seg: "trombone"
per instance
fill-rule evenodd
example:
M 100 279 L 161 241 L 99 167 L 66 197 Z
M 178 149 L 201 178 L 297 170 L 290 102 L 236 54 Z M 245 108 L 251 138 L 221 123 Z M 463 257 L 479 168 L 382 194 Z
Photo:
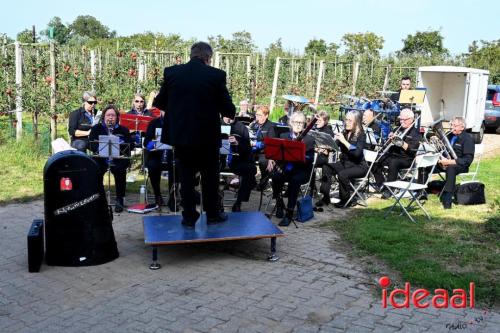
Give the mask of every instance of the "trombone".
M 414 119 L 410 126 L 403 131 L 405 132 L 400 133 L 400 131 L 402 127 L 402 125 L 399 126 L 395 132 L 394 130 L 394 135 L 385 142 L 381 149 L 381 152 L 376 162 L 378 162 L 382 156 L 388 152 L 390 148 L 394 146 L 401 147 L 404 145 L 404 138 L 408 133 L 415 125 L 418 121 L 421 115 L 417 115 Z

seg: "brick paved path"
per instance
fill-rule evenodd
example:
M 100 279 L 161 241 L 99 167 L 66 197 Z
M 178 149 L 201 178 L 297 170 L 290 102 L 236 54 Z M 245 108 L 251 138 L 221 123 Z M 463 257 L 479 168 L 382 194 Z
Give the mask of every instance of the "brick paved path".
M 16 204 L 0 207 L 0 332 L 237 332 L 421 332 L 500 332 L 500 315 L 496 313 L 484 313 L 478 309 L 465 311 L 422 309 L 382 309 L 374 284 L 360 265 L 350 261 L 339 245 L 338 236 L 332 231 L 317 227 L 318 221 L 300 225 L 300 229 L 286 228 L 287 238 L 278 239 L 278 250 L 282 260 L 272 264 L 264 260 L 269 248 L 269 240 L 244 241 L 160 248 L 159 255 L 163 268 L 157 271 L 149 271 L 150 249 L 143 244 L 142 216 L 125 213 L 115 217 L 114 226 L 121 258 L 105 265 L 79 268 L 42 266 L 41 274 L 27 273 L 26 244 L 27 230 L 33 218 L 43 218 L 43 202 L 37 201 L 26 204 Z M 449 330 L 445 324 L 467 323 L 467 329 Z M 481 316 L 483 320 L 478 324 L 469 322 Z

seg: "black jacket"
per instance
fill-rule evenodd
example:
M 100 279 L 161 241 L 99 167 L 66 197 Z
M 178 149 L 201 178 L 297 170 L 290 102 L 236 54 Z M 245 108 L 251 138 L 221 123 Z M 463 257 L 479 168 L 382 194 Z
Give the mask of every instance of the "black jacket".
M 328 134 L 333 137 L 334 137 L 334 133 L 330 125 L 326 124 L 328 125 L 322 126 L 324 127 L 318 128 L 314 127 L 313 129 L 319 132 Z
M 348 132 L 344 130 L 343 134 L 344 136 L 351 146 L 348 148 L 337 140 L 337 143 L 341 151 L 340 158 L 341 161 L 348 161 L 354 164 L 359 165 L 364 164 L 364 157 L 363 150 L 366 144 L 366 134 L 362 131 L 357 135 L 353 134 L 349 139 L 348 136 Z
M 420 144 L 421 135 L 418 129 L 413 126 L 407 133 L 403 139 L 404 142 L 408 144 L 407 150 L 404 150 L 402 147 L 392 146 L 389 151 L 391 154 L 397 157 L 413 159 L 416 155 L 416 153 Z M 401 127 L 400 134 L 406 130 Z
M 463 131 L 457 138 L 456 142 L 452 146 L 457 156 L 456 163 L 460 166 L 464 167 L 468 169 L 472 162 L 474 158 L 475 148 L 475 144 L 473 139 L 471 135 L 467 132 Z M 454 135 L 450 133 L 449 138 L 450 143 Z
M 68 126 L 68 132 L 70 136 L 72 141 L 76 139 L 86 139 L 89 137 L 75 137 L 76 130 L 86 131 L 90 130 L 93 125 L 91 120 L 86 116 L 87 111 L 82 107 L 78 109 L 71 112 L 69 117 Z M 94 109 L 93 117 L 97 114 L 97 110 Z
M 120 138 L 120 156 L 125 157 L 130 156 L 130 145 L 132 144 L 132 140 L 130 134 L 129 129 L 123 126 L 117 124 L 113 130 L 112 134 Z M 99 155 L 99 135 L 108 135 L 108 128 L 101 122 L 92 127 L 89 137 L 90 145 L 90 149 L 94 155 Z M 116 167 L 123 168 L 127 168 L 130 164 L 130 159 L 122 158 L 117 159 L 113 159 L 113 163 Z M 107 159 L 105 158 L 95 156 L 95 159 L 101 169 L 101 171 L 105 171 L 107 168 Z
M 231 118 L 235 117 L 235 108 L 226 86 L 226 72 L 207 65 L 201 60 L 195 58 L 185 64 L 177 65 L 165 68 L 164 73 L 164 81 L 153 105 L 165 111 L 165 121 L 161 141 L 173 146 L 208 147 L 220 147 L 221 143 L 220 120 L 220 115 Z
M 143 143 L 143 147 L 146 148 L 150 142 L 156 139 L 156 128 L 163 128 L 163 117 L 159 117 L 154 119 L 148 124 Z M 157 151 L 152 151 L 148 152 L 148 158 L 155 158 L 159 160 L 161 160 L 164 152 L 161 150 L 155 150 Z
M 236 121 L 231 124 L 231 129 L 230 134 L 235 135 L 238 142 L 238 146 L 230 146 L 238 155 L 234 155 L 232 158 L 232 163 L 252 162 L 253 158 L 252 155 L 252 151 L 251 147 L 250 142 L 249 132 L 246 126 L 242 122 Z
M 145 109 L 141 115 L 144 116 L 154 117 L 153 116 L 153 115 L 149 109 Z M 131 114 L 136 115 L 138 114 L 138 111 L 135 109 L 131 109 L 131 110 L 127 112 L 127 114 Z
M 271 137 L 271 138 L 275 137 L 275 133 L 274 129 L 275 125 L 274 123 L 268 120 L 261 125 L 259 125 L 256 121 L 250 124 L 250 129 L 253 133 L 255 135 L 255 139 L 257 143 L 255 147 L 254 148 L 254 152 L 257 153 L 263 153 L 264 148 L 263 141 L 265 137 Z

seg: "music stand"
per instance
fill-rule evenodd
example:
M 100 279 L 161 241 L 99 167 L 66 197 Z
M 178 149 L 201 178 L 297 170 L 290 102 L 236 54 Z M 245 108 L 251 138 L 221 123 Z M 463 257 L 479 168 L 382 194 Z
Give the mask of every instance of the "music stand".
M 422 88 L 418 88 L 414 90 L 401 90 L 400 95 L 399 101 L 400 105 L 403 104 L 410 104 L 410 109 L 412 110 L 414 109 L 414 105 L 420 105 L 424 103 L 425 96 L 426 94 L 427 88 L 423 87 Z M 420 127 L 420 119 L 417 124 L 417 127 Z M 420 111 L 417 113 L 420 114 Z
M 154 144 L 154 149 L 150 151 L 162 151 L 163 154 L 162 159 L 162 164 L 167 163 L 167 151 L 170 150 L 174 151 L 172 146 L 165 143 L 161 142 L 162 128 L 155 128 L 155 139 L 153 140 Z M 173 183 L 172 185 L 175 209 L 173 214 L 177 214 L 177 206 L 176 185 L 175 178 L 176 180 L 175 169 L 175 157 L 172 160 Z M 172 191 L 169 190 L 169 201 L 172 194 Z M 158 206 L 158 208 L 161 212 L 161 206 Z M 170 189 L 170 182 L 169 187 Z
M 340 150 L 336 142 L 331 135 L 315 130 L 311 130 L 309 133 L 313 138 L 315 140 L 315 144 L 317 148 L 327 149 L 328 150 L 332 151 L 336 151 Z
M 104 158 L 108 160 L 106 173 L 108 171 L 108 181 L 107 198 L 109 206 L 113 206 L 111 204 L 111 166 L 113 166 L 113 161 L 116 159 L 129 159 L 129 157 L 123 157 L 123 151 L 131 144 L 127 143 L 120 143 L 118 136 L 112 135 L 98 135 L 98 141 L 92 142 L 98 144 L 97 156 L 96 154 L 95 157 L 100 158 Z M 125 148 L 120 147 L 124 144 Z
M 368 127 L 365 129 L 366 139 L 366 143 L 370 145 L 374 146 L 378 145 L 377 138 L 376 140 L 375 134 L 372 128 Z

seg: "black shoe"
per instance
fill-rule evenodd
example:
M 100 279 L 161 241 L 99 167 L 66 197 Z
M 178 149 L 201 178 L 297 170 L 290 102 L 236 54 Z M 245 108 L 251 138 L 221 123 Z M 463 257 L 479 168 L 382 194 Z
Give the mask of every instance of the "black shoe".
M 207 217 L 207 225 L 212 225 L 220 223 L 225 221 L 228 219 L 228 215 L 226 213 L 220 212 L 215 216 Z
M 119 213 L 123 212 L 124 208 L 124 202 L 123 198 L 117 198 L 115 203 L 115 207 L 114 211 L 117 213 Z
M 443 208 L 446 209 L 451 209 L 453 198 L 453 194 L 450 192 L 443 192 L 440 199 L 443 205 Z
M 323 198 L 315 203 L 316 208 L 317 207 L 321 207 L 326 206 L 330 204 L 330 198 L 326 198 L 324 195 Z
M 418 200 L 422 201 L 426 201 L 428 200 L 428 196 L 426 191 L 420 190 L 422 191 L 418 191 L 415 196 Z
M 452 202 L 450 201 L 443 201 L 443 203 L 442 204 L 444 209 L 451 209 L 452 207 Z
M 235 202 L 232 207 L 232 212 L 241 212 L 241 203 Z
M 189 228 L 194 228 L 197 221 L 200 215 L 196 210 L 194 214 L 194 215 L 187 217 L 183 212 L 183 218 L 181 224 Z
M 290 225 L 291 221 L 291 219 L 287 216 L 283 217 L 283 218 L 278 225 L 281 226 L 285 226 L 285 227 Z

